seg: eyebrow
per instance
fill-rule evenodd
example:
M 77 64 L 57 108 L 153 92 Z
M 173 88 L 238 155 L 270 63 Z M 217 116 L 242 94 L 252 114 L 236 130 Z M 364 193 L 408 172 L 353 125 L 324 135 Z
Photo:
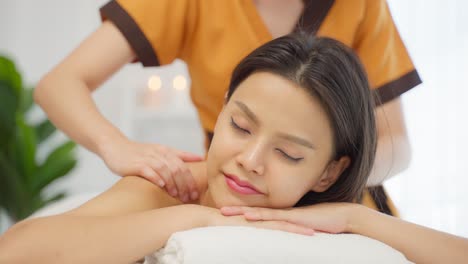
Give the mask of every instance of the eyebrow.
M 306 140 L 289 134 L 281 133 L 280 132 L 280 137 L 295 143 L 298 144 L 302 145 L 311 149 L 316 149 L 315 145 L 310 142 Z
M 302 138 L 288 134 L 284 133 L 279 133 L 279 136 L 284 139 L 304 146 L 312 149 L 316 149 L 315 145 L 308 141 Z M 257 125 L 261 122 L 259 120 L 257 117 L 250 109 L 247 105 L 239 101 L 234 101 L 234 102 L 247 116 L 250 119 Z
M 239 101 L 234 101 L 237 106 L 246 114 L 248 118 L 252 120 L 254 123 L 258 125 L 260 123 L 257 117 L 250 109 L 247 105 Z

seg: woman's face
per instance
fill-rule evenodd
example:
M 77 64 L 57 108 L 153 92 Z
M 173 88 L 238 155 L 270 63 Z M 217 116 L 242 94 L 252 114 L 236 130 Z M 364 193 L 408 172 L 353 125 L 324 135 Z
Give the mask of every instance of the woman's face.
M 293 82 L 272 73 L 261 72 L 253 74 L 241 83 L 221 112 L 218 118 L 207 160 L 208 188 L 214 206 L 240 205 L 279 208 L 291 207 L 306 193 L 311 190 L 318 192 L 325 191 L 336 180 L 330 172 L 332 152 L 332 129 L 326 113 L 317 100 Z

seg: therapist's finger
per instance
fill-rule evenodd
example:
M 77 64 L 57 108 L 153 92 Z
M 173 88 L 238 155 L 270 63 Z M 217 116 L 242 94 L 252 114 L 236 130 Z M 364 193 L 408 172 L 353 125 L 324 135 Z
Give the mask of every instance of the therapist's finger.
M 151 161 L 152 168 L 162 177 L 165 183 L 165 186 L 166 190 L 171 196 L 176 197 L 178 194 L 176 185 L 171 175 L 171 173 L 167 164 L 166 160 L 162 157 L 158 158 L 160 159 L 155 159 Z
M 183 161 L 186 162 L 190 162 L 203 161 L 204 159 L 204 157 L 200 155 L 194 154 L 189 152 L 173 149 L 171 149 L 173 153 Z
M 198 192 L 196 183 L 194 177 L 189 169 L 187 164 L 178 157 L 172 154 L 169 158 L 176 167 L 179 168 L 179 172 L 175 179 L 178 188 L 180 191 L 179 184 L 183 188 L 181 197 L 184 202 L 188 202 L 190 200 L 194 200 L 198 198 Z
M 168 162 L 168 165 L 171 169 L 171 175 L 174 179 L 177 188 L 179 193 L 179 198 L 187 200 L 191 199 L 193 200 L 198 199 L 199 195 L 198 191 L 198 187 L 194 178 L 186 163 L 184 162 L 193 162 L 205 160 L 203 156 L 172 148 L 164 146 L 158 146 L 160 155 L 161 154 L 164 156 Z
M 168 155 L 166 155 L 167 163 L 172 178 L 175 183 L 178 193 L 179 199 L 184 202 L 188 202 L 189 200 L 189 196 L 188 189 L 185 177 L 184 176 L 184 171 L 183 167 L 186 165 L 181 162 L 176 161 L 179 158 L 175 158 Z
M 161 176 L 157 173 L 150 167 L 148 166 L 144 166 L 140 171 L 140 175 L 146 179 L 159 186 L 164 189 L 165 183 Z

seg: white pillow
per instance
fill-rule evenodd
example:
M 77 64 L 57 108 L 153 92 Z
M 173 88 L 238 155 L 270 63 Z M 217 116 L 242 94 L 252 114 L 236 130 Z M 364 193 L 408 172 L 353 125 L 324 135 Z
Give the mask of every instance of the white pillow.
M 390 263 L 394 264 L 403 263 L 411 263 L 398 251 L 378 241 L 363 236 L 351 234 L 331 234 L 319 233 L 312 236 L 306 236 L 286 232 L 248 227 L 211 227 L 199 228 L 173 234 L 169 239 L 166 246 L 145 259 L 145 264 L 185 264 L 216 263 L 228 264 L 249 263 L 298 263 L 377 263 L 381 264 Z

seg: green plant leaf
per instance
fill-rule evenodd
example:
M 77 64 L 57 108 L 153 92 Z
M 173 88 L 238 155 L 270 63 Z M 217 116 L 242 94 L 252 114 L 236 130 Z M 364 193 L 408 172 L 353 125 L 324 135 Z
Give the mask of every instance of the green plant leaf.
M 33 89 L 31 88 L 25 88 L 24 90 L 23 88 L 22 96 L 20 99 L 20 106 L 19 108 L 21 112 L 25 113 L 34 105 L 33 94 Z
M 7 87 L 10 87 L 15 95 L 16 101 L 18 103 L 21 96 L 22 90 L 22 82 L 21 77 L 17 70 L 16 69 L 15 65 L 12 60 L 4 56 L 0 56 L 0 81 L 2 81 L 6 83 Z
M 35 128 L 37 141 L 39 144 L 46 140 L 48 137 L 56 131 L 56 127 L 50 122 L 51 121 L 47 119 L 42 122 L 36 125 Z
M 17 220 L 21 214 L 22 208 L 24 208 L 27 203 L 27 199 L 28 193 L 21 181 L 18 173 L 9 160 L 0 151 L 0 198 L 1 200 L 0 205 L 4 208 L 7 213 L 12 219 Z
M 15 115 L 17 107 L 17 101 L 15 95 L 9 86 L 8 87 L 6 82 L 0 80 L 0 150 L 4 150 L 8 141 L 10 141 L 10 139 L 14 133 L 15 127 Z
M 37 145 L 49 137 L 56 129 L 47 119 L 39 124 L 32 126 L 25 121 L 25 116 L 34 104 L 33 99 L 33 89 L 23 87 L 21 76 L 12 61 L 6 57 L 0 55 L 0 211 L 4 210 L 12 220 L 17 221 L 28 216 L 41 207 L 64 197 L 64 192 L 47 199 L 43 198 L 42 191 L 47 185 L 66 174 L 75 167 L 76 163 L 73 152 L 75 144 L 71 142 L 65 143 L 53 151 L 38 169 L 35 159 Z
M 35 171 L 37 167 L 35 159 L 36 153 L 36 137 L 35 130 L 25 122 L 22 114 L 18 113 L 16 117 L 17 128 L 16 133 L 15 141 L 16 145 L 16 149 L 15 162 L 19 171 L 21 177 L 26 185 L 30 186 Z
M 63 199 L 63 198 L 67 195 L 63 192 L 56 194 L 49 198 L 45 199 L 38 199 L 39 203 L 37 203 L 33 209 L 33 212 L 38 210 L 39 209 L 43 207 L 59 200 Z
M 74 168 L 77 162 L 75 158 L 74 151 L 76 145 L 74 142 L 68 141 L 58 147 L 49 155 L 44 163 L 38 167 L 32 186 L 33 194 L 39 194 L 43 188 L 55 180 L 65 175 Z

